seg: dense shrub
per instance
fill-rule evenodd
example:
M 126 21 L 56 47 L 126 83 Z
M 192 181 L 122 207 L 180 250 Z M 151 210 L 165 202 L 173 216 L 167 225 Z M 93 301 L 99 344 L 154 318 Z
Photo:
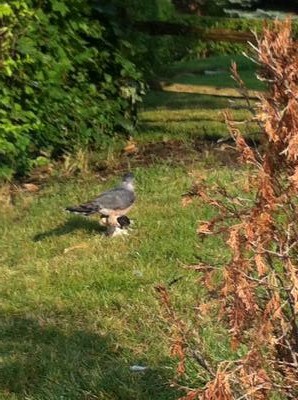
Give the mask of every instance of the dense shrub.
M 248 49 L 248 45 L 244 42 L 240 42 L 213 40 L 206 40 L 200 37 L 200 33 L 192 35 L 170 35 L 152 36 L 144 34 L 140 34 L 134 37 L 134 41 L 137 45 L 138 50 L 137 55 L 141 55 L 142 63 L 148 66 L 155 70 L 167 63 L 183 60 L 193 60 L 218 55 L 237 54 Z M 204 17 L 193 15 L 175 15 L 168 21 L 184 26 L 196 28 L 204 33 L 218 31 L 253 32 L 261 33 L 264 21 L 260 19 L 232 18 Z M 298 36 L 298 24 L 295 20 L 293 23 L 293 35 Z M 273 24 L 273 21 L 268 21 L 268 25 Z M 146 42 L 146 46 L 141 45 Z M 135 59 L 139 62 L 138 58 Z
M 183 19 L 184 23 L 202 28 L 207 31 L 217 30 L 243 32 L 252 32 L 261 33 L 264 23 L 264 19 L 231 18 L 200 17 L 192 16 L 188 16 Z M 192 38 L 188 45 L 186 58 L 192 59 L 217 55 L 232 54 L 236 54 L 240 53 L 248 48 L 248 43 L 243 43 L 229 42 L 225 41 L 201 40 L 198 38 Z M 298 36 L 298 24 L 295 20 L 293 23 L 293 35 Z M 268 25 L 273 27 L 273 21 L 267 21 Z
M 184 38 L 177 37 L 178 44 L 181 40 L 185 44 L 184 49 L 185 53 L 183 57 L 186 60 L 203 58 L 211 56 L 230 54 L 239 54 L 247 48 L 247 43 L 240 43 L 224 41 L 204 40 L 197 36 L 188 37 L 187 43 Z M 206 32 L 216 30 L 246 32 L 254 31 L 261 32 L 263 21 L 251 19 L 226 18 L 208 17 L 185 16 L 179 21 L 187 25 L 203 29 Z
M 119 5 L 121 4 L 125 9 L 130 19 L 135 20 L 169 20 L 173 17 L 175 13 L 175 9 L 173 4 L 171 0 L 160 0 L 156 1 L 138 0 L 115 0 Z
M 166 64 L 182 60 L 193 60 L 217 55 L 234 54 L 240 53 L 247 48 L 247 44 L 224 41 L 204 40 L 200 38 L 200 34 L 188 35 L 151 35 L 140 32 L 136 36 L 135 32 L 129 40 L 133 43 L 136 50 L 135 55 L 135 60 L 137 64 L 142 66 L 147 72 L 156 72 Z M 167 21 L 177 23 L 182 26 L 187 26 L 202 29 L 202 33 L 215 30 L 227 30 L 243 32 L 248 32 L 252 30 L 260 31 L 262 26 L 262 21 L 258 20 L 237 19 L 206 17 L 191 16 L 185 15 L 176 15 Z
M 112 15 L 104 15 L 104 10 L 95 12 L 90 3 L 82 0 L 60 1 L 15 0 L 0 5 L 1 31 L 0 96 L 1 100 L 0 119 L 0 177 L 10 178 L 14 173 L 23 174 L 36 164 L 47 162 L 48 158 L 59 155 L 78 146 L 99 145 L 107 139 L 107 135 L 129 126 L 130 109 L 134 102 L 140 100 L 134 85 L 141 78 L 130 58 L 131 46 L 127 41 L 121 39 Z

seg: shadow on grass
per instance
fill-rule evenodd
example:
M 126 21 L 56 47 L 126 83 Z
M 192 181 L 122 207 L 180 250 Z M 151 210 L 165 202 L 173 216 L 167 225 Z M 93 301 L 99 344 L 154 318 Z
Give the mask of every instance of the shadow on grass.
M 66 222 L 54 228 L 44 232 L 36 234 L 32 239 L 36 242 L 41 241 L 49 237 L 65 235 L 77 230 L 84 230 L 91 233 L 105 234 L 106 230 L 105 226 L 100 225 L 98 221 L 93 220 L 82 217 L 76 216 L 71 216 Z
M 169 124 L 167 123 L 177 124 L 181 123 L 182 124 L 186 122 L 191 123 L 203 123 L 207 122 L 208 123 L 212 122 L 219 123 L 223 123 L 224 125 L 224 121 L 219 120 L 218 116 L 214 116 L 213 118 L 206 118 L 191 117 L 187 115 L 184 116 L 186 117 L 182 117 L 182 116 L 178 119 L 168 117 L 166 121 L 162 120 L 158 121 L 157 122 L 161 124 Z M 141 122 L 143 124 L 150 127 L 151 123 L 153 125 L 157 123 L 151 119 L 149 119 L 143 118 Z
M 209 109 L 220 109 L 230 107 L 229 98 L 227 97 L 213 96 L 190 93 L 167 92 L 155 91 L 150 91 L 144 100 L 145 108 L 143 109 L 147 110 L 161 108 L 172 110 L 183 109 L 196 109 L 200 108 Z M 241 104 L 241 101 L 244 105 L 243 101 L 237 100 L 237 103 Z
M 1 329 L 1 338 L 0 347 L 1 353 L 0 376 L 0 392 L 5 393 L 7 398 L 20 399 L 28 398 L 32 399 L 47 400 L 65 399 L 69 400 L 90 399 L 129 400 L 133 399 L 144 400 L 166 400 L 178 397 L 168 384 L 170 371 L 162 367 L 153 368 L 141 373 L 132 372 L 129 368 L 132 362 L 130 352 L 122 348 L 113 335 L 109 334 L 101 335 L 79 329 L 68 328 L 66 333 L 60 328 L 45 321 L 39 321 L 31 318 L 19 317 L 0 317 Z

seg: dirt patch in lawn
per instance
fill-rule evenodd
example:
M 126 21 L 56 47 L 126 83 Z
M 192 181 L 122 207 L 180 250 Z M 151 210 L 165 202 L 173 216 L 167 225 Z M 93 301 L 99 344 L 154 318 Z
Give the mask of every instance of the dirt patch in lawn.
M 141 145 L 133 154 L 123 154 L 120 164 L 123 168 L 127 163 L 132 167 L 140 165 L 145 166 L 160 162 L 166 162 L 172 164 L 187 164 L 195 161 L 206 162 L 206 166 L 211 165 L 215 166 L 217 165 L 234 166 L 238 164 L 238 154 L 233 146 L 233 142 L 219 142 L 208 140 L 196 140 L 198 139 L 185 142 L 176 140 L 151 143 Z
M 136 143 L 135 151 L 129 153 L 125 151 L 117 155 L 112 164 L 107 161 L 90 163 L 87 171 L 83 171 L 83 175 L 85 180 L 96 175 L 101 179 L 106 180 L 109 176 L 116 175 L 121 175 L 124 171 L 133 170 L 137 167 L 145 167 L 155 164 L 164 163 L 175 166 L 179 165 L 186 166 L 198 162 L 203 164 L 205 168 L 217 168 L 221 166 L 228 166 L 231 168 L 238 168 L 239 164 L 238 159 L 239 155 L 234 147 L 234 143 L 232 140 L 219 142 L 215 139 L 205 140 L 191 139 L 187 141 L 175 140 L 171 140 L 140 144 Z M 80 179 L 82 171 L 78 170 L 67 174 L 63 173 L 58 173 L 59 167 L 59 161 L 53 168 L 54 174 L 50 173 L 44 176 L 33 171 L 32 175 L 25 177 L 21 180 L 7 186 L 9 189 L 9 196 L 4 196 L 9 204 L 13 204 L 15 194 L 34 195 L 33 190 L 29 190 L 32 186 L 37 188 L 37 193 L 43 186 L 51 181 L 63 181 L 72 178 Z M 2 203 L 0 192 L 0 204 Z

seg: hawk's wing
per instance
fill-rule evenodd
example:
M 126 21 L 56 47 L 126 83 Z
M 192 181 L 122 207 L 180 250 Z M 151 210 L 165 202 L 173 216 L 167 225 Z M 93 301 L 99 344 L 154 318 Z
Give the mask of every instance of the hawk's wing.
M 111 214 L 120 216 L 125 214 L 130 208 L 133 204 L 135 200 L 135 196 L 133 186 L 128 182 L 124 180 L 121 185 L 114 188 L 106 191 L 101 194 L 93 200 L 89 202 L 82 204 L 78 206 L 70 207 L 66 208 L 66 210 L 74 213 L 86 215 L 86 216 L 91 215 L 95 213 L 100 213 L 105 216 L 109 216 Z
M 124 210 L 130 207 L 134 203 L 135 199 L 135 194 L 131 191 L 124 188 L 115 188 L 101 194 L 91 203 L 97 208 L 99 212 L 103 209 L 116 210 Z
M 117 227 L 122 229 L 130 224 L 130 220 L 126 216 L 135 201 L 134 184 L 133 180 L 134 178 L 133 174 L 129 172 L 123 176 L 122 183 L 118 186 L 112 189 L 105 191 L 93 200 L 89 202 L 76 206 L 66 208 L 67 211 L 87 216 L 97 213 L 101 214 L 101 216 L 106 217 L 107 233 L 110 236 L 116 233 Z

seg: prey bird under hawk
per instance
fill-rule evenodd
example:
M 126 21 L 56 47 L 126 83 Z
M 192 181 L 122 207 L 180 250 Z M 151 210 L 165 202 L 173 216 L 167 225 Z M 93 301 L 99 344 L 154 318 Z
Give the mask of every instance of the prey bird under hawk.
M 123 176 L 121 184 L 111 189 L 104 192 L 93 200 L 80 205 L 66 208 L 66 210 L 70 212 L 87 216 L 92 215 L 97 213 L 106 219 L 107 233 L 111 237 L 116 232 L 118 227 L 122 229 L 126 227 L 130 224 L 130 220 L 126 215 L 133 205 L 135 201 L 134 181 L 134 177 L 132 173 L 128 173 Z

